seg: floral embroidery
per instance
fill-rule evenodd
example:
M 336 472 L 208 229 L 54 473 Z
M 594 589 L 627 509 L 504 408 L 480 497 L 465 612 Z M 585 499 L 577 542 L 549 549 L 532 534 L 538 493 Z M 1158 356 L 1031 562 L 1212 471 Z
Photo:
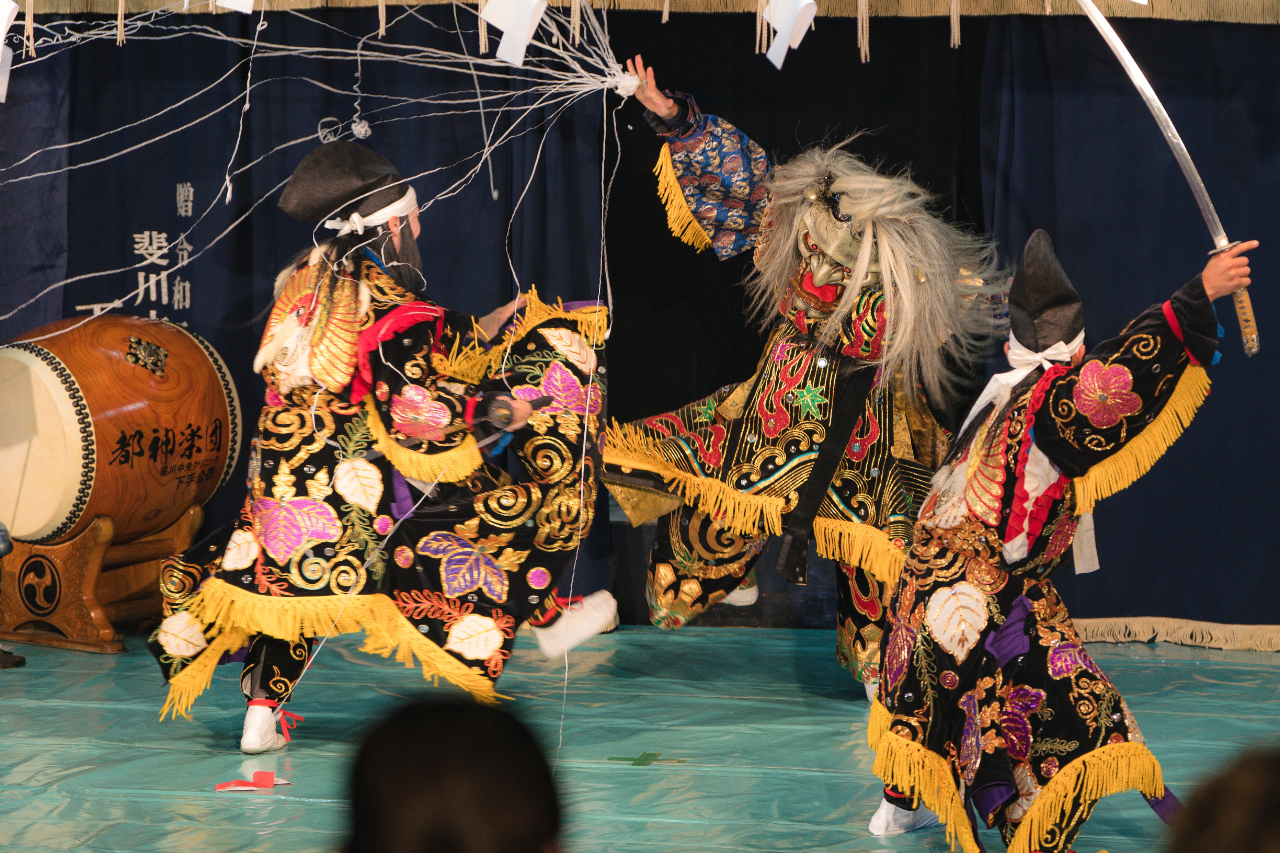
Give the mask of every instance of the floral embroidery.
M 444 437 L 443 429 L 450 424 L 451 414 L 447 407 L 431 398 L 430 392 L 421 386 L 409 384 L 403 388 L 402 395 L 393 395 L 390 412 L 395 428 L 406 435 L 431 441 L 438 441 Z
M 1084 365 L 1072 396 L 1077 407 L 1095 428 L 1108 428 L 1114 426 L 1124 418 L 1141 410 L 1141 398 L 1130 390 L 1132 386 L 1132 375 L 1126 366 L 1117 364 L 1105 367 L 1101 361 L 1093 360 Z

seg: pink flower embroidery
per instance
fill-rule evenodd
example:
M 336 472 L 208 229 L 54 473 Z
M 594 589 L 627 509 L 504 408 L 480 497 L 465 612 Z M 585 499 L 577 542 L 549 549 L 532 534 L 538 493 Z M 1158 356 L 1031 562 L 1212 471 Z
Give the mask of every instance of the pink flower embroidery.
M 1130 390 L 1132 386 L 1132 377 L 1128 369 L 1122 365 L 1104 366 L 1101 361 L 1093 360 L 1085 364 L 1073 393 L 1073 398 L 1078 410 L 1084 414 L 1095 428 L 1109 428 L 1119 423 L 1122 419 L 1139 411 L 1142 404 L 1141 398 Z
M 447 407 L 431 398 L 430 393 L 423 387 L 410 384 L 404 387 L 401 395 L 393 395 L 390 414 L 396 429 L 407 435 L 426 440 L 437 441 L 444 437 L 443 428 L 450 424 L 450 413 Z

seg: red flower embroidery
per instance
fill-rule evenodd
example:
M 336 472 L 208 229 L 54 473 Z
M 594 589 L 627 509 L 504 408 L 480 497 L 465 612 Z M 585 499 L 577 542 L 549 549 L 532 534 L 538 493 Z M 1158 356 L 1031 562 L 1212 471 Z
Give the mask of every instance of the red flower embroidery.
M 1109 428 L 1119 423 L 1122 419 L 1139 411 L 1142 404 L 1141 398 L 1130 390 L 1132 386 L 1132 377 L 1128 369 L 1122 365 L 1104 366 L 1102 362 L 1094 360 L 1085 364 L 1073 393 L 1073 398 L 1078 410 L 1084 414 L 1095 428 Z

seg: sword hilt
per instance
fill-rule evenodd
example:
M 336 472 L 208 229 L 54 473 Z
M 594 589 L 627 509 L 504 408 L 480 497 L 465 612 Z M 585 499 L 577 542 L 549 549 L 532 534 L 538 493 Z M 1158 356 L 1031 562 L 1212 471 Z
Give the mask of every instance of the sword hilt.
M 1258 353 L 1260 349 L 1259 336 L 1256 322 L 1247 288 L 1241 288 L 1233 293 L 1233 302 L 1242 338 L 1243 348 L 1246 356 L 1252 356 Z M 1228 250 L 1237 245 L 1240 241 L 1224 242 L 1209 253 L 1212 256 Z
M 1242 337 L 1243 346 L 1246 356 L 1252 356 L 1258 353 L 1260 348 L 1258 331 L 1249 295 L 1246 288 L 1242 288 L 1233 293 L 1233 301 Z

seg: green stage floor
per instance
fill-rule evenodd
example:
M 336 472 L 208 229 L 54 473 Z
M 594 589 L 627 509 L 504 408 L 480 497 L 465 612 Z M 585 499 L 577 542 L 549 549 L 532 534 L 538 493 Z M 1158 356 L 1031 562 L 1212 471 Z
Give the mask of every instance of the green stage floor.
M 864 732 L 868 709 L 861 689 L 835 664 L 831 632 L 709 628 L 670 633 L 626 627 L 570 653 L 567 687 L 563 663 L 545 661 L 524 634 L 499 686 L 514 709 L 533 725 L 554 758 L 568 813 L 567 853 L 723 851 L 946 851 L 941 828 L 876 840 L 865 829 L 880 797 Z M 335 638 L 325 647 L 290 709 L 307 717 L 288 749 L 269 757 L 247 758 L 236 750 L 244 706 L 236 687 L 237 665 L 222 668 L 188 720 L 157 722 L 165 688 L 139 637 L 130 637 L 125 655 L 103 656 L 20 645 L 27 667 L 0 673 L 0 850 L 15 853 L 64 851 L 172 851 L 184 853 L 325 853 L 341 846 L 346 818 L 343 799 L 346 770 L 365 725 L 401 700 L 425 690 L 419 671 L 358 653 L 358 637 Z M 1089 651 L 1125 694 L 1172 787 L 1181 794 L 1243 747 L 1273 739 L 1280 730 L 1280 654 L 1196 650 L 1167 645 L 1102 645 Z M 1150 853 L 1162 848 L 1163 826 L 1136 793 L 1104 800 L 1075 846 L 1083 853 Z M 213 793 L 214 783 L 245 777 L 256 769 L 273 769 L 294 783 L 273 794 Z M 983 833 L 988 850 L 1003 850 L 995 835 Z

